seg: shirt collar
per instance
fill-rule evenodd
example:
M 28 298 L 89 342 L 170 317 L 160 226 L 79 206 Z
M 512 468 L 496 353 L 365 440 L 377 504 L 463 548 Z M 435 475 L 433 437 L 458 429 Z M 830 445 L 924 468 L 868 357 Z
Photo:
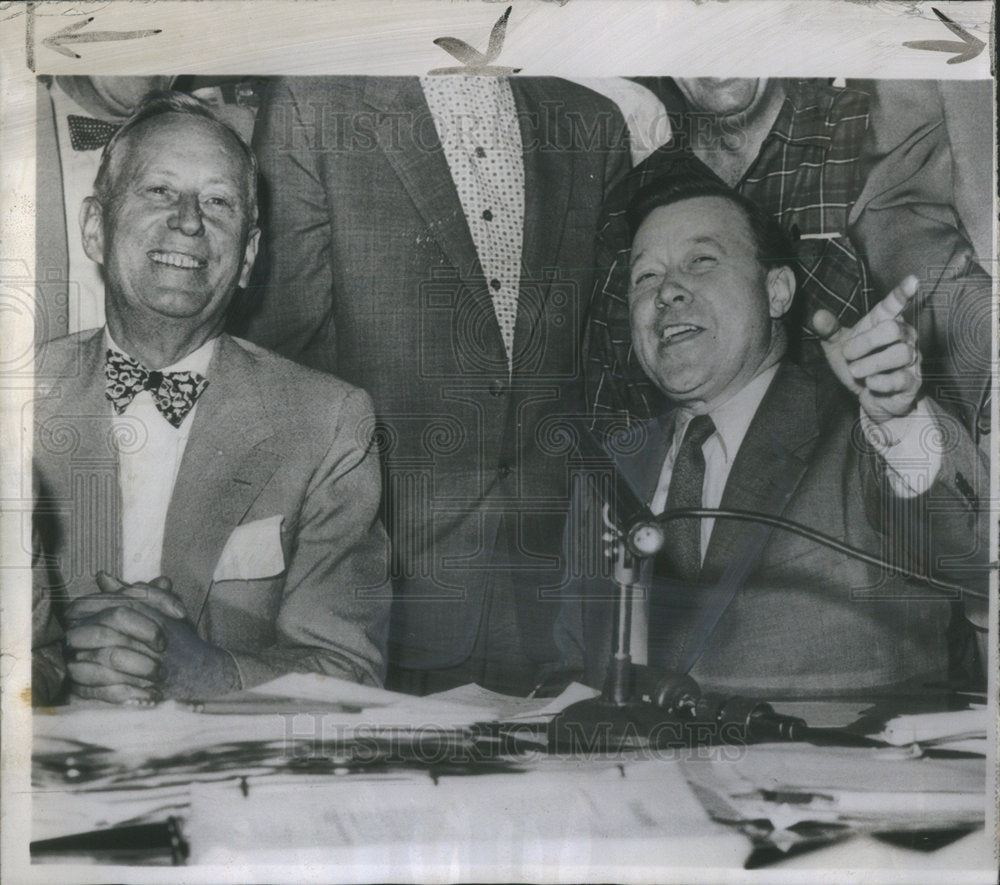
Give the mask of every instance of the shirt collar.
M 709 413 L 715 426 L 716 432 L 713 438 L 718 438 L 725 462 L 730 463 L 738 451 L 750 425 L 780 365 L 780 361 L 761 372 L 739 391 Z M 674 434 L 674 446 L 678 446 L 687 425 L 695 414 L 683 409 L 678 409 Z
M 830 134 L 832 127 L 829 117 L 831 98 L 829 93 L 821 93 L 814 84 L 795 80 L 787 82 L 786 95 L 778 115 L 764 140 L 776 139 L 790 144 L 809 145 L 828 150 L 832 144 L 832 138 Z
M 213 356 L 218 338 L 214 337 L 194 351 L 186 355 L 172 365 L 164 367 L 159 370 L 164 373 L 189 371 L 207 378 L 210 363 Z M 107 348 L 127 356 L 131 359 L 135 359 L 115 342 L 107 326 L 104 326 L 104 341 Z

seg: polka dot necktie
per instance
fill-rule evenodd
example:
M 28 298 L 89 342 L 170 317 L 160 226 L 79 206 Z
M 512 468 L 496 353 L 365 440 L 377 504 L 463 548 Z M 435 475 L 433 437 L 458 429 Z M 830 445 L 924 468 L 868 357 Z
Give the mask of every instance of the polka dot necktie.
M 106 380 L 105 395 L 112 404 L 116 414 L 121 415 L 136 396 L 144 390 L 150 391 L 157 409 L 173 427 L 178 428 L 208 385 L 208 380 L 196 373 L 188 371 L 172 372 L 149 371 L 139 363 L 126 355 L 109 349 L 106 354 L 105 373 Z

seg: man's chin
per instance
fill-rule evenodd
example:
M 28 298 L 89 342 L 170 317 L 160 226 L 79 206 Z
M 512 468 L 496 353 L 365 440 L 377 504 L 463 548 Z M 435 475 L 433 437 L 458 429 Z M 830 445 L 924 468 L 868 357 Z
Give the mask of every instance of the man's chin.
M 177 320 L 195 318 L 220 309 L 219 300 L 212 293 L 169 290 L 164 292 L 156 294 L 148 300 L 146 305 L 150 311 L 165 318 Z M 229 297 L 224 301 L 228 305 Z
M 184 326 L 193 324 L 201 325 L 208 319 L 224 312 L 229 303 L 231 297 L 221 300 L 205 293 L 167 291 L 150 295 L 138 300 L 126 299 L 122 296 L 118 296 L 120 300 L 116 305 L 114 294 L 109 297 L 107 303 L 108 312 L 117 314 L 121 321 L 128 326 L 138 323 L 143 327 L 151 328 L 159 324 Z

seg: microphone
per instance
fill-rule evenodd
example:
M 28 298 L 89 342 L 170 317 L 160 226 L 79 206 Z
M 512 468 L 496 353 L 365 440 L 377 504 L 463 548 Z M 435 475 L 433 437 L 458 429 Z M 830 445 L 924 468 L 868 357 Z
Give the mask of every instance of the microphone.
M 771 741 L 804 741 L 809 728 L 802 718 L 777 713 L 769 703 L 741 696 L 728 696 L 709 693 L 699 697 L 694 710 L 694 717 L 698 722 L 712 725 L 720 741 L 766 742 Z
M 839 728 L 817 728 L 809 726 L 803 718 L 776 712 L 772 704 L 753 698 L 706 693 L 697 700 L 692 716 L 697 723 L 710 725 L 709 732 L 719 743 L 807 742 L 816 745 L 867 747 L 884 747 L 885 742 Z

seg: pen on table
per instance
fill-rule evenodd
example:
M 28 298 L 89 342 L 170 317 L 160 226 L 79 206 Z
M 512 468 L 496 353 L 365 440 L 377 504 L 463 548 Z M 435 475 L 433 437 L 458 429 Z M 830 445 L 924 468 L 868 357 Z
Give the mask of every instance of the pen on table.
M 147 858 L 168 854 L 173 865 L 182 865 L 189 855 L 189 847 L 182 833 L 179 819 L 171 816 L 166 822 L 115 827 L 30 842 L 30 852 L 33 859 L 64 855 L 85 855 L 113 859 L 141 855 Z
M 258 699 L 215 699 L 195 700 L 184 703 L 183 707 L 191 712 L 211 714 L 244 714 L 287 713 L 291 714 L 302 713 L 360 713 L 362 708 L 349 706 L 335 702 L 272 698 L 263 697 Z

